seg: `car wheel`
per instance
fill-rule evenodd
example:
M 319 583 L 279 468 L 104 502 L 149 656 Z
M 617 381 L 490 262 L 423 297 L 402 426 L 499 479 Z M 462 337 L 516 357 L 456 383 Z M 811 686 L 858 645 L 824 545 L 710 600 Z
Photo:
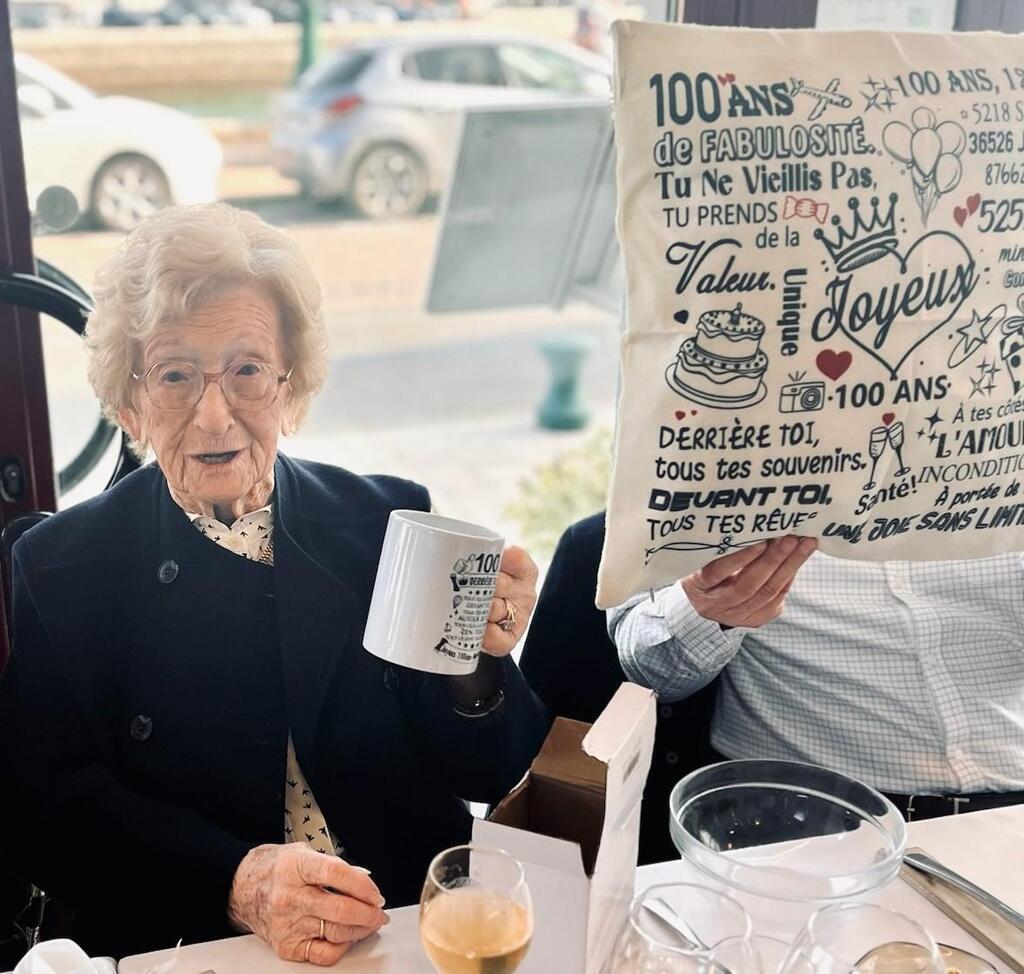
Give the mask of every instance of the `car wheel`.
M 125 154 L 104 162 L 94 179 L 91 200 L 91 212 L 97 223 L 105 229 L 127 232 L 151 214 L 170 204 L 171 194 L 166 176 L 157 164 L 145 156 Z
M 364 154 L 355 167 L 349 195 L 352 205 L 364 217 L 375 219 L 393 218 L 413 215 L 419 212 L 427 196 L 427 178 L 426 169 L 419 156 L 404 146 L 393 144 L 373 146 Z

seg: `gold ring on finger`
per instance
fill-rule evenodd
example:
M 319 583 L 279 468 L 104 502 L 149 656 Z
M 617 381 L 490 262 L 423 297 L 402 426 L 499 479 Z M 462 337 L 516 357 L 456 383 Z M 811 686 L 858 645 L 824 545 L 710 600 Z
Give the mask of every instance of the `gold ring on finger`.
M 506 616 L 497 622 L 497 626 L 504 632 L 508 633 L 512 631 L 517 619 L 518 611 L 514 603 L 509 598 L 502 598 L 505 604 Z
M 310 951 L 313 940 L 308 938 L 305 942 L 304 953 L 304 961 L 308 963 L 310 960 Z
M 320 919 L 319 936 L 320 941 L 325 939 L 325 922 L 323 918 Z

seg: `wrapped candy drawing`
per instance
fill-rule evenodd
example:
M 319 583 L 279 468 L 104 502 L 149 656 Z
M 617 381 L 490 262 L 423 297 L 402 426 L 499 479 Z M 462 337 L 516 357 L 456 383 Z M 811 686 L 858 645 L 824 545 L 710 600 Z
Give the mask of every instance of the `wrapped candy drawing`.
M 909 169 L 913 183 L 915 196 L 925 225 L 940 197 L 951 191 L 959 184 L 962 173 L 961 155 L 967 142 L 965 132 L 959 124 L 949 121 L 938 123 L 934 112 L 930 108 L 919 107 L 911 114 L 911 125 L 896 121 L 888 123 L 883 131 L 883 144 L 891 156 Z
M 1010 377 L 1014 394 L 1018 394 L 1024 386 L 1024 330 L 1024 294 L 1018 297 L 1017 306 L 1020 314 L 1004 318 L 1001 324 L 1000 355 Z

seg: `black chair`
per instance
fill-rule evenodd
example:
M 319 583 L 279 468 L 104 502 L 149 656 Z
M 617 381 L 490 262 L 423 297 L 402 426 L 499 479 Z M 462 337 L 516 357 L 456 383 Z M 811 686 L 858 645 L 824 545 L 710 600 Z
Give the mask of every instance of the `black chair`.
M 0 273 L 0 302 L 44 314 L 61 322 L 81 337 L 93 307 L 91 296 L 67 274 L 40 258 L 37 262 L 37 273 L 31 274 L 8 271 Z M 117 431 L 107 419 L 101 416 L 82 449 L 58 474 L 59 493 L 65 493 L 84 479 L 100 460 Z M 140 462 L 131 451 L 127 435 L 122 432 L 119 452 L 114 471 L 107 483 L 107 489 L 128 473 L 140 466 Z
M 603 512 L 571 525 L 560 539 L 542 589 L 520 662 L 522 671 L 551 714 L 593 723 L 626 677 L 619 663 L 616 649 L 607 633 L 605 612 L 594 607 L 597 577 L 605 531 L 605 516 Z M 720 759 L 710 747 L 709 733 L 718 680 L 682 702 L 659 705 L 652 767 L 645 788 L 641 820 L 639 864 L 664 861 L 679 857 L 668 832 L 668 800 L 672 787 L 689 772 Z
M 10 869 L 0 843 L 0 929 L 0 969 L 13 968 L 26 949 L 40 939 L 46 901 L 44 893 L 18 876 Z M 11 552 L 16 541 L 29 529 L 49 515 L 44 512 L 32 512 L 15 518 L 6 524 L 0 532 L 0 575 L 6 587 L 10 578 Z M 7 625 L 10 631 L 10 591 L 4 605 L 8 611 Z
M 11 557 L 14 545 L 21 536 L 32 527 L 49 516 L 47 512 L 35 511 L 16 517 L 7 523 L 0 532 L 0 576 L 7 586 L 11 577 Z M 7 611 L 8 632 L 10 630 L 10 593 L 8 589 L 5 604 Z

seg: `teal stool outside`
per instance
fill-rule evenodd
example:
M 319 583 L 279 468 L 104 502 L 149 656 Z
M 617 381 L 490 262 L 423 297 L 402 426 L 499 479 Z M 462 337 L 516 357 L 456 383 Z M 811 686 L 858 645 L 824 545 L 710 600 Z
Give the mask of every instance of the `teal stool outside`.
M 579 385 L 580 370 L 585 359 L 592 349 L 594 342 L 592 336 L 575 332 L 565 332 L 543 339 L 540 343 L 540 349 L 548 361 L 551 374 L 551 385 L 538 411 L 538 422 L 541 427 L 556 430 L 572 430 L 582 428 L 590 421 L 590 411 L 582 401 Z

